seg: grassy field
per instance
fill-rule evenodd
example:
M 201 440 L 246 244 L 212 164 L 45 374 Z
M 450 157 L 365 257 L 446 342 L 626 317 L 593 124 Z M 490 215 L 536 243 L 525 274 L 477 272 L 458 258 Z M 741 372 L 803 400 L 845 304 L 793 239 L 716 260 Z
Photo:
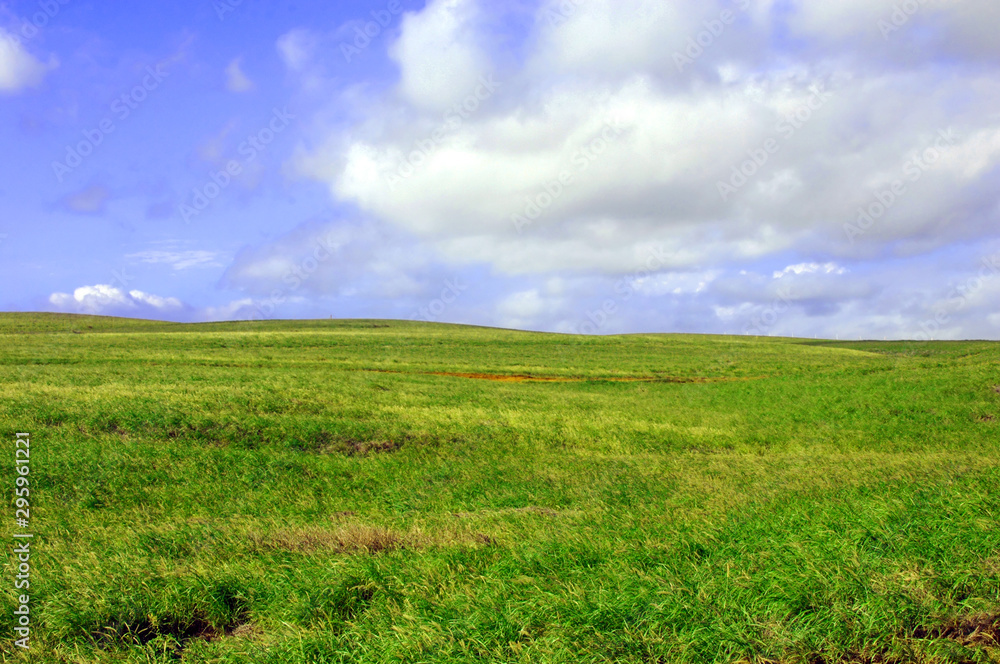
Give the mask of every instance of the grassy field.
M 996 662 L 1000 602 L 1000 343 L 837 342 L 768 338 L 653 335 L 581 337 L 392 321 L 297 321 L 187 325 L 64 315 L 0 314 L 0 421 L 8 443 L 0 483 L 8 498 L 0 632 L 3 661 L 283 663 L 326 662 Z M 14 432 L 31 432 L 31 656 L 13 647 L 14 575 Z

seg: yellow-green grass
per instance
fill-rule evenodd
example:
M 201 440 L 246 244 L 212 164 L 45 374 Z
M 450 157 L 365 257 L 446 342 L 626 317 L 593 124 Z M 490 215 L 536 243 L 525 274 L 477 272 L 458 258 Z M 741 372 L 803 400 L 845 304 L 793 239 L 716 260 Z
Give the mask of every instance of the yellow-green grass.
M 933 662 L 1000 661 L 996 640 L 1000 609 L 1000 345 L 989 342 L 844 342 L 688 335 L 570 336 L 394 321 L 286 321 L 192 325 L 66 315 L 0 314 L 0 422 L 9 442 L 0 477 L 8 502 L 4 541 L 14 541 L 14 432 L 31 431 L 32 648 L 28 656 L 14 648 L 15 560 L 8 554 L 0 587 L 2 661 L 73 662 Z

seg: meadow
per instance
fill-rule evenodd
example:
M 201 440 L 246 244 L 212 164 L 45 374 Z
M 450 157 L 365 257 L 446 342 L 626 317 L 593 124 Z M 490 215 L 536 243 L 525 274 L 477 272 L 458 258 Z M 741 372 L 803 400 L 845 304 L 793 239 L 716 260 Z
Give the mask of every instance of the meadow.
M 369 320 L 186 324 L 50 314 L 0 314 L 0 426 L 7 441 L 0 479 L 8 504 L 2 531 L 8 552 L 0 579 L 0 661 L 72 663 L 566 662 L 673 663 L 1000 662 L 1000 344 L 993 342 L 856 342 L 690 335 L 568 336 L 427 323 Z M 31 650 L 14 648 L 14 539 L 15 432 L 31 432 Z

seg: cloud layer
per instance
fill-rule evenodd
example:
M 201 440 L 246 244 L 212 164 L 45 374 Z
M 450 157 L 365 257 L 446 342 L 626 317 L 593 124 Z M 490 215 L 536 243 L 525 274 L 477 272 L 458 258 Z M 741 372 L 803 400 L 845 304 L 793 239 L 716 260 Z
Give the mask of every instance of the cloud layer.
M 254 310 L 289 316 L 327 312 L 460 321 L 569 332 L 682 331 L 835 336 L 1000 336 L 990 297 L 1000 292 L 995 267 L 1000 245 L 1000 76 L 999 5 L 986 0 L 845 0 L 841 2 L 751 0 L 569 0 L 491 4 L 482 0 L 431 0 L 420 10 L 390 15 L 378 26 L 364 15 L 339 27 L 298 26 L 275 39 L 273 57 L 296 92 L 296 150 L 282 174 L 291 182 L 322 183 L 334 213 L 247 241 L 227 264 L 209 247 L 186 256 L 132 252 L 133 259 L 176 268 L 219 267 L 218 287 L 234 298 L 218 312 Z M 236 59 L 226 69 L 229 90 L 245 91 L 253 87 Z M 66 203 L 81 212 L 104 205 L 93 189 Z M 90 292 L 54 297 L 53 307 L 83 306 L 97 296 Z M 343 47 L 372 24 L 376 34 L 346 60 Z M 114 307 L 149 304 L 124 292 Z
M 300 174 L 327 183 L 335 200 L 352 204 L 375 222 L 413 235 L 452 265 L 486 265 L 499 277 L 625 278 L 656 254 L 661 281 L 709 272 L 726 275 L 694 299 L 720 298 L 719 311 L 740 311 L 774 295 L 780 281 L 797 280 L 804 307 L 790 317 L 869 306 L 886 284 L 863 283 L 846 268 L 884 280 L 891 260 L 927 257 L 962 246 L 971 273 L 1000 227 L 994 191 L 1000 190 L 1000 115 L 1000 80 L 995 73 L 1000 49 L 982 25 L 998 25 L 996 3 L 925 0 L 901 13 L 896 2 L 793 3 L 603 1 L 544 3 L 535 8 L 517 45 L 488 50 L 503 40 L 491 27 L 514 19 L 502 8 L 469 0 L 440 0 L 404 17 L 399 38 L 388 50 L 400 70 L 397 85 L 355 101 L 370 106 L 369 120 L 315 134 L 314 149 L 301 151 L 295 165 Z M 559 303 L 541 301 L 542 287 L 510 293 L 496 303 L 497 319 L 524 325 L 566 326 L 548 316 Z M 769 263 L 776 267 L 755 278 L 740 267 Z M 721 314 L 713 313 L 703 327 L 714 328 Z

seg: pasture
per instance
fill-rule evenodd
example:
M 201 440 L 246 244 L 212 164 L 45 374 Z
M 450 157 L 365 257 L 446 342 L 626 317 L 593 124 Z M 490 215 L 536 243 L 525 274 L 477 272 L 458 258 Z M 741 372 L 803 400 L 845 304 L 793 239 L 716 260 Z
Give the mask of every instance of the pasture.
M 9 511 L 2 523 L 9 552 L 14 530 L 14 432 L 31 433 L 32 641 L 28 655 L 13 647 L 16 559 L 8 553 L 0 586 L 2 661 L 85 663 L 185 662 L 293 664 L 311 662 L 688 662 L 1000 662 L 1000 344 L 993 342 L 851 342 L 685 335 L 573 336 L 397 321 L 273 321 L 253 323 L 184 324 L 51 314 L 0 314 L 0 421 L 8 442 L 0 476 Z

